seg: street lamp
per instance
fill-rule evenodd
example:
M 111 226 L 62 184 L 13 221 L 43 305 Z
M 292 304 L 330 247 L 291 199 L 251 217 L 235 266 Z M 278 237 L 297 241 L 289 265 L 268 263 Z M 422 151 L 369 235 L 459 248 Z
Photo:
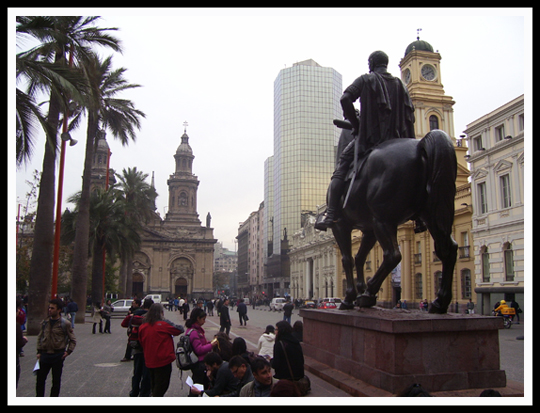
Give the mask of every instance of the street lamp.
M 63 181 L 65 157 L 65 150 L 66 142 L 70 141 L 70 146 L 74 146 L 78 140 L 74 140 L 67 131 L 67 119 L 69 115 L 67 109 L 63 121 L 63 131 L 61 135 L 61 148 L 59 172 L 58 182 L 57 205 L 56 209 L 55 232 L 53 262 L 52 281 L 51 298 L 56 298 L 57 294 L 58 273 L 59 261 L 60 240 L 61 224 L 62 195 L 63 191 Z

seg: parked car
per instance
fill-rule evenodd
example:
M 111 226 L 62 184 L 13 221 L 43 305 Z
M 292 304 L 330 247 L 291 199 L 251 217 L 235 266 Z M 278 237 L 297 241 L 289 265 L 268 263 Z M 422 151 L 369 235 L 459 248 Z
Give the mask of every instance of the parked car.
M 283 307 L 286 302 L 285 298 L 276 297 L 278 298 L 273 298 L 270 304 L 270 309 L 273 311 L 278 311 L 283 310 Z
M 321 303 L 320 301 L 318 308 L 321 309 L 335 309 L 337 308 L 337 304 L 335 302 L 329 301 L 322 301 Z
M 319 300 L 319 303 L 324 302 L 332 302 L 338 304 L 339 304 L 343 301 L 339 298 L 335 297 L 326 297 Z
M 161 303 L 162 301 L 162 299 L 161 294 L 149 294 L 147 295 L 146 295 L 142 301 L 143 301 L 148 298 L 152 299 L 154 303 Z
M 310 300 L 306 301 L 305 301 L 302 306 L 304 308 L 317 308 L 317 306 L 315 302 Z
M 132 305 L 133 300 L 131 299 L 121 299 L 116 301 L 111 304 L 114 309 L 112 313 L 112 316 L 117 315 L 123 315 L 125 316 L 128 312 Z

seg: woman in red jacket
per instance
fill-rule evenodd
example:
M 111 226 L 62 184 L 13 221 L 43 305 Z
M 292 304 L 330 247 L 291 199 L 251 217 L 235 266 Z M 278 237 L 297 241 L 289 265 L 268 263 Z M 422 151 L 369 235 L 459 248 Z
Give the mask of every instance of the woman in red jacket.
M 158 303 L 153 303 L 145 315 L 145 319 L 139 330 L 139 340 L 143 349 L 146 366 L 150 373 L 152 397 L 163 397 L 169 386 L 172 369 L 172 362 L 176 359 L 174 345 L 173 336 L 178 336 L 184 332 L 184 328 L 179 325 L 175 325 L 168 320 L 164 319 L 164 309 L 162 305 Z

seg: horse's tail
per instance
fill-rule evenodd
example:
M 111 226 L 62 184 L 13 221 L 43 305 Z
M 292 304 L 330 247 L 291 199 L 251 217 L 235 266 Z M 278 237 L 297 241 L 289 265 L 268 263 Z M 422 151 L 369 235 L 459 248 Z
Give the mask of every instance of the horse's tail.
M 427 200 L 426 210 L 432 221 L 438 228 L 446 233 L 452 226 L 454 218 L 454 204 L 456 189 L 455 183 L 457 175 L 457 160 L 455 150 L 452 142 L 448 135 L 442 130 L 432 130 L 419 142 L 418 149 L 425 161 L 427 184 L 426 182 Z

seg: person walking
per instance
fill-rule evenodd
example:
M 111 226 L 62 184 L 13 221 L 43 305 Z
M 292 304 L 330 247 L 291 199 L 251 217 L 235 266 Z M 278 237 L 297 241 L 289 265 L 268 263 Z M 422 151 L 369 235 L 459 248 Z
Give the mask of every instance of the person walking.
M 231 326 L 231 324 L 228 304 L 229 306 L 229 300 L 230 299 L 226 298 L 221 306 L 220 311 L 220 332 L 225 332 L 228 337 L 230 332 Z
M 241 326 L 243 325 L 247 327 L 247 319 L 248 321 L 247 312 L 247 306 L 245 303 L 243 298 L 241 298 L 237 307 L 237 311 L 239 316 L 240 327 Z
M 150 307 L 144 318 L 144 322 L 139 329 L 139 339 L 143 350 L 145 362 L 150 374 L 151 388 L 152 397 L 163 397 L 169 387 L 172 370 L 172 362 L 176 360 L 173 336 L 178 336 L 184 332 L 184 328 L 179 325 L 175 325 L 164 317 L 164 307 L 159 303 L 154 303 Z
M 283 320 L 287 321 L 290 325 L 291 324 L 292 310 L 293 312 L 294 306 L 290 300 L 290 299 L 288 296 L 286 303 L 283 307 L 284 314 L 283 316 Z
M 74 350 L 76 345 L 76 338 L 70 323 L 61 316 L 63 302 L 59 299 L 53 299 L 49 301 L 48 314 L 48 318 L 42 322 L 42 327 L 37 338 L 37 358 L 39 362 L 39 370 L 37 371 L 36 388 L 36 397 L 44 397 L 46 380 L 50 371 L 52 371 L 52 386 L 50 392 L 50 397 L 59 397 L 61 386 L 61 377 L 63 369 L 64 361 Z
M 66 307 L 67 312 L 70 316 L 70 320 L 72 325 L 72 329 L 76 328 L 75 327 L 75 321 L 76 313 L 78 312 L 78 308 L 77 304 L 74 300 L 70 298 Z

